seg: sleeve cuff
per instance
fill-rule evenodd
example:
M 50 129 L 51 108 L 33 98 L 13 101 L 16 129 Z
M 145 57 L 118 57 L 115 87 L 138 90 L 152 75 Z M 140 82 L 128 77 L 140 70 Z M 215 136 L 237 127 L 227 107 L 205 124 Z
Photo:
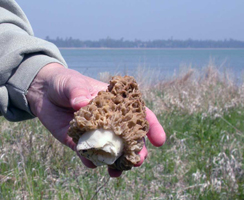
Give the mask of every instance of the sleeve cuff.
M 31 111 L 29 107 L 28 102 L 26 98 L 26 95 L 29 87 L 35 77 L 41 68 L 51 63 L 58 63 L 62 65 L 65 65 L 61 63 L 61 62 L 54 58 L 41 54 L 29 54 L 20 65 L 14 73 L 13 75 L 8 81 L 6 85 L 7 88 L 9 93 L 9 101 L 10 105 L 8 105 L 8 107 L 10 106 L 12 111 L 11 113 L 15 113 L 14 118 L 15 119 L 11 119 L 10 120 L 11 116 L 8 117 L 9 120 L 14 121 L 18 121 L 23 120 L 30 119 L 35 117 Z M 23 115 L 18 114 L 16 113 L 21 113 L 22 111 Z

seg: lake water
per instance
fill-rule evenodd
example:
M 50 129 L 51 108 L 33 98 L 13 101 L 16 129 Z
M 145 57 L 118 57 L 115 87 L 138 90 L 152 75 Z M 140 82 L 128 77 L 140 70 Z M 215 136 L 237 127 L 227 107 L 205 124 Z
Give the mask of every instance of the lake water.
M 211 61 L 221 71 L 225 70 L 226 71 L 231 72 L 234 77 L 241 80 L 244 69 L 244 49 L 172 49 L 60 49 L 62 54 L 70 68 L 78 71 L 85 75 L 95 78 L 99 78 L 99 73 L 108 72 L 113 75 L 118 73 L 122 75 L 126 74 L 135 76 L 134 75 L 143 71 L 150 73 L 152 72 L 162 79 L 176 74 L 190 66 L 199 69 L 206 67 Z

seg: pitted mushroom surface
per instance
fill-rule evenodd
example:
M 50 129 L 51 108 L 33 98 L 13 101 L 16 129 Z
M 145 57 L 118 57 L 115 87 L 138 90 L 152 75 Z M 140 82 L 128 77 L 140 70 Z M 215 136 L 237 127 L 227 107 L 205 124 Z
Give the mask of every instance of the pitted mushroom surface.
M 73 140 L 77 145 L 77 149 L 80 154 L 93 162 L 96 166 L 104 165 L 108 165 L 112 168 L 120 170 L 129 170 L 140 161 L 140 157 L 138 153 L 142 148 L 144 143 L 143 140 L 149 129 L 148 123 L 146 119 L 145 104 L 142 99 L 141 94 L 138 88 L 138 85 L 133 77 L 129 76 L 122 77 L 120 76 L 114 76 L 111 81 L 106 91 L 100 91 L 96 97 L 85 107 L 82 108 L 74 114 L 74 119 L 71 121 L 68 133 Z

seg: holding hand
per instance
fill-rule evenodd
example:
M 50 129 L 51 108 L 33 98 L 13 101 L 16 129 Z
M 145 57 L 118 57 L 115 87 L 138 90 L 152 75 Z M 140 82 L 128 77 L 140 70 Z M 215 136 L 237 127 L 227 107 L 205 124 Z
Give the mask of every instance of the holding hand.
M 107 84 L 85 76 L 76 71 L 65 68 L 61 65 L 56 63 L 51 63 L 41 69 L 33 81 L 27 93 L 27 97 L 31 110 L 35 116 L 37 116 L 42 123 L 53 135 L 57 139 L 62 143 L 76 151 L 76 145 L 73 141 L 72 138 L 67 135 L 69 124 L 73 117 L 74 112 L 87 105 L 91 99 L 95 97 L 99 91 L 107 89 Z M 148 120 L 150 128 L 147 135 L 151 143 L 155 146 L 161 146 L 165 141 L 166 137 L 163 129 L 153 112 L 147 108 L 146 111 L 146 119 Z M 141 159 L 137 166 L 141 166 L 147 155 L 147 150 L 145 145 L 139 154 Z M 80 156 L 81 160 L 88 167 L 93 168 L 97 167 L 92 162 Z M 122 172 L 120 171 L 108 168 L 111 177 L 115 177 L 120 176 Z

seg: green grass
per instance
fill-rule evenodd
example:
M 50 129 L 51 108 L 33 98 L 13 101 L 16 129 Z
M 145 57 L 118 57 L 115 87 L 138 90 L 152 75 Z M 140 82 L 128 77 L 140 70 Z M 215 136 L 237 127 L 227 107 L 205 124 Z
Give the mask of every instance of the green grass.
M 167 134 L 167 141 L 161 148 L 152 147 L 148 140 L 146 141 L 149 154 L 147 159 L 142 166 L 123 173 L 120 178 L 113 179 L 109 178 L 106 167 L 100 167 L 92 170 L 83 166 L 76 154 L 56 141 L 37 119 L 12 124 L 1 117 L 0 122 L 0 199 L 120 199 L 223 199 L 244 199 L 244 109 L 241 90 L 241 86 L 231 88 L 217 81 L 206 89 L 201 84 L 201 93 L 194 86 L 193 82 L 186 81 L 185 85 L 176 81 L 173 85 L 160 87 L 154 89 L 151 96 L 145 96 L 146 103 L 157 115 Z M 191 110 L 190 103 L 197 99 L 201 99 L 201 106 Z M 221 96 L 215 94 L 221 90 L 225 97 L 220 99 Z M 189 91 L 185 90 L 191 86 L 191 92 L 196 91 L 190 95 Z M 183 98 L 184 90 L 188 95 L 187 99 Z M 238 103 L 229 106 L 233 99 Z
M 226 115 L 215 119 L 207 117 L 202 117 L 202 114 L 188 115 L 180 115 L 172 116 L 167 119 L 168 123 L 165 123 L 165 128 L 168 133 L 168 140 L 166 144 L 163 148 L 166 153 L 164 153 L 165 157 L 164 162 L 168 164 L 163 174 L 171 175 L 175 173 L 175 177 L 172 177 L 170 190 L 175 187 L 175 192 L 174 197 L 177 198 L 186 195 L 191 198 L 204 199 L 242 199 L 244 194 L 243 154 L 244 150 L 243 143 L 244 145 L 244 125 L 243 127 L 244 113 L 243 108 L 233 110 Z M 231 126 L 235 124 L 235 128 Z

